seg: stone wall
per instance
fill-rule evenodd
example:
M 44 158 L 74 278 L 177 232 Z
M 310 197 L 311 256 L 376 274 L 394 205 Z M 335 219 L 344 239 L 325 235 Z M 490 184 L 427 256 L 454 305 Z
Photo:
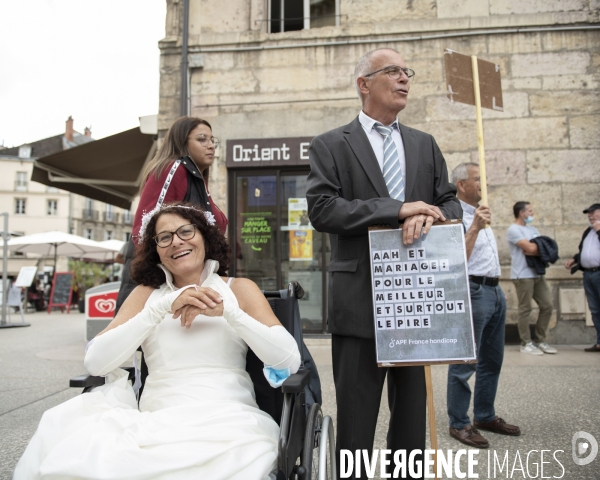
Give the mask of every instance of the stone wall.
M 395 47 L 416 72 L 407 107 L 400 115 L 401 122 L 434 135 L 451 169 L 461 162 L 478 160 L 474 107 L 450 102 L 445 94 L 443 51 L 447 48 L 500 64 L 505 111 L 483 111 L 490 202 L 494 217 L 493 227 L 499 246 L 504 278 L 509 276 L 510 259 L 504 233 L 512 221 L 512 205 L 519 200 L 531 201 L 535 214 L 535 226 L 544 234 L 557 238 L 562 260 L 548 272 L 558 308 L 558 291 L 561 286 L 581 286 L 581 275 L 570 276 L 560 263 L 575 253 L 587 219 L 581 210 L 600 199 L 600 95 L 599 0 L 340 0 L 341 26 L 272 34 L 266 33 L 266 1 L 231 0 L 226 17 L 215 0 L 191 0 L 190 53 L 203 56 L 204 68 L 191 70 L 191 114 L 208 119 L 221 139 L 315 135 L 353 120 L 361 107 L 351 80 L 356 60 L 367 51 L 380 47 Z M 179 24 L 181 1 L 170 0 L 167 17 L 167 38 L 161 42 L 161 94 L 159 128 L 163 133 L 179 114 L 180 36 Z M 227 206 L 225 154 L 222 150 L 211 175 L 211 190 L 219 205 Z M 516 320 L 516 299 L 510 281 L 503 282 L 509 299 L 509 323 Z M 592 338 L 585 332 L 580 341 Z

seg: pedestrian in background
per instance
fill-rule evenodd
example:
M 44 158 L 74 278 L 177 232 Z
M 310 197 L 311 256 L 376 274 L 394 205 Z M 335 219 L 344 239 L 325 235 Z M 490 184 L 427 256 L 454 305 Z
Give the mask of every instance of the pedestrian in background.
M 490 227 L 492 216 L 490 207 L 478 204 L 481 200 L 481 183 L 479 166 L 475 163 L 464 163 L 457 166 L 452 173 L 452 182 L 457 186 L 457 196 L 462 206 L 463 216 L 462 220 L 465 231 L 465 238 L 471 305 L 477 352 L 477 363 L 450 364 L 448 370 L 447 395 L 447 408 L 449 419 L 449 432 L 451 436 L 466 445 L 476 448 L 489 448 L 489 442 L 479 433 L 478 429 L 486 430 L 505 435 L 518 436 L 521 432 L 518 426 L 508 424 L 495 414 L 495 401 L 504 352 L 506 301 L 504 293 L 499 285 L 501 271 L 496 240 Z M 468 414 L 471 396 L 471 389 L 467 381 L 476 373 L 473 415 L 475 421 L 471 424 Z
M 588 216 L 589 226 L 584 232 L 578 248 L 579 252 L 573 258 L 566 262 L 565 267 L 574 273 L 578 270 L 583 270 L 583 280 L 586 297 L 596 331 L 596 344 L 584 350 L 587 352 L 596 352 L 600 353 L 600 203 L 595 203 L 582 212 Z
M 514 283 L 518 299 L 518 327 L 521 343 L 520 352 L 533 355 L 554 354 L 558 351 L 546 342 L 546 337 L 553 308 L 552 303 L 551 293 L 545 277 L 529 266 L 525 256 L 540 256 L 538 245 L 530 240 L 540 236 L 538 230 L 530 224 L 534 221 L 534 215 L 531 203 L 524 201 L 518 201 L 513 207 L 515 222 L 508 228 L 507 238 L 511 256 L 511 273 L 510 277 Z M 529 316 L 532 310 L 531 303 L 532 298 L 539 307 L 539 313 L 535 328 L 536 338 L 536 345 L 532 341 L 529 325 Z
M 142 219 L 145 214 L 152 211 L 163 204 L 178 201 L 190 202 L 213 214 L 220 231 L 224 234 L 228 224 L 226 217 L 210 198 L 207 185 L 208 171 L 214 160 L 215 151 L 221 142 L 212 135 L 212 126 L 205 120 L 193 117 L 181 117 L 175 121 L 168 131 L 155 157 L 149 162 L 142 175 L 143 180 L 140 190 L 140 200 L 135 214 L 131 239 L 128 244 L 122 276 L 121 285 L 117 300 L 115 314 L 136 285 L 130 278 L 129 271 L 138 237 L 142 228 Z

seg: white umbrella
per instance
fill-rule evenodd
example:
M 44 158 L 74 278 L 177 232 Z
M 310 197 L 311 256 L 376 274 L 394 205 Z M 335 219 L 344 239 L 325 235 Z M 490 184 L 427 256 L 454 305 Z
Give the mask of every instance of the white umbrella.
M 114 239 L 98 242 L 98 243 L 108 249 L 110 249 L 100 253 L 90 253 L 84 255 L 85 259 L 100 261 L 114 260 L 114 258 L 118 252 L 119 253 L 125 242 L 120 240 Z
M 57 256 L 81 257 L 93 253 L 103 253 L 115 250 L 102 245 L 101 243 L 78 236 L 58 231 L 51 231 L 13 238 L 7 242 L 9 250 L 16 252 L 40 254 L 46 257 L 54 256 L 56 269 L 56 264 Z

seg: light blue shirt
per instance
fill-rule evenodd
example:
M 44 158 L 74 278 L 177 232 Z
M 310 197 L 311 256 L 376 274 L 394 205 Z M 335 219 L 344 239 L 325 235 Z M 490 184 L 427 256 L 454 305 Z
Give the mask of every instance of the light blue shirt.
M 492 229 L 489 227 L 480 230 L 467 265 L 469 275 L 497 278 L 501 276 L 501 270 L 499 261 L 497 244 Z M 463 210 L 463 216 L 462 221 L 466 231 L 470 228 L 474 219 L 475 211 L 475 207 L 459 200 Z
M 530 240 L 541 235 L 534 226 L 523 226 L 513 223 L 508 229 L 507 234 L 507 238 L 512 260 L 511 265 L 511 279 L 517 279 L 538 278 L 539 276 L 536 271 L 531 268 L 527 265 L 526 257 L 522 249 L 517 244 L 521 239 Z
M 367 136 L 374 152 L 381 170 L 383 173 L 384 149 L 384 137 L 376 130 L 373 127 L 377 121 L 371 118 L 362 111 L 359 114 L 359 121 Z M 403 176 L 406 180 L 406 166 L 405 153 L 402 138 L 400 134 L 397 118 L 391 125 L 385 125 L 388 127 L 392 126 L 392 138 L 396 146 L 401 170 Z

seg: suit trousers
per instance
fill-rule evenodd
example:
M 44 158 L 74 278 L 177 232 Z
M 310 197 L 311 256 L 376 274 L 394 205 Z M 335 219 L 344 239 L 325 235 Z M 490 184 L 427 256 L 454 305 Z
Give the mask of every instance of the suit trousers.
M 417 449 L 424 450 L 426 433 L 426 390 L 424 370 L 423 366 L 381 368 L 377 366 L 375 341 L 371 339 L 332 335 L 332 349 L 333 371 L 337 402 L 337 434 L 336 457 L 339 465 L 340 450 L 350 450 L 354 456 L 356 450 L 366 449 L 369 453 L 373 450 L 374 439 L 384 382 L 387 375 L 388 391 L 388 403 L 390 410 L 390 419 L 387 436 L 387 448 L 392 451 L 391 459 L 395 450 L 405 450 L 407 459 L 411 451 Z M 353 478 L 368 478 L 362 467 L 360 473 L 355 472 Z M 422 460 L 422 455 L 416 455 L 415 460 Z

